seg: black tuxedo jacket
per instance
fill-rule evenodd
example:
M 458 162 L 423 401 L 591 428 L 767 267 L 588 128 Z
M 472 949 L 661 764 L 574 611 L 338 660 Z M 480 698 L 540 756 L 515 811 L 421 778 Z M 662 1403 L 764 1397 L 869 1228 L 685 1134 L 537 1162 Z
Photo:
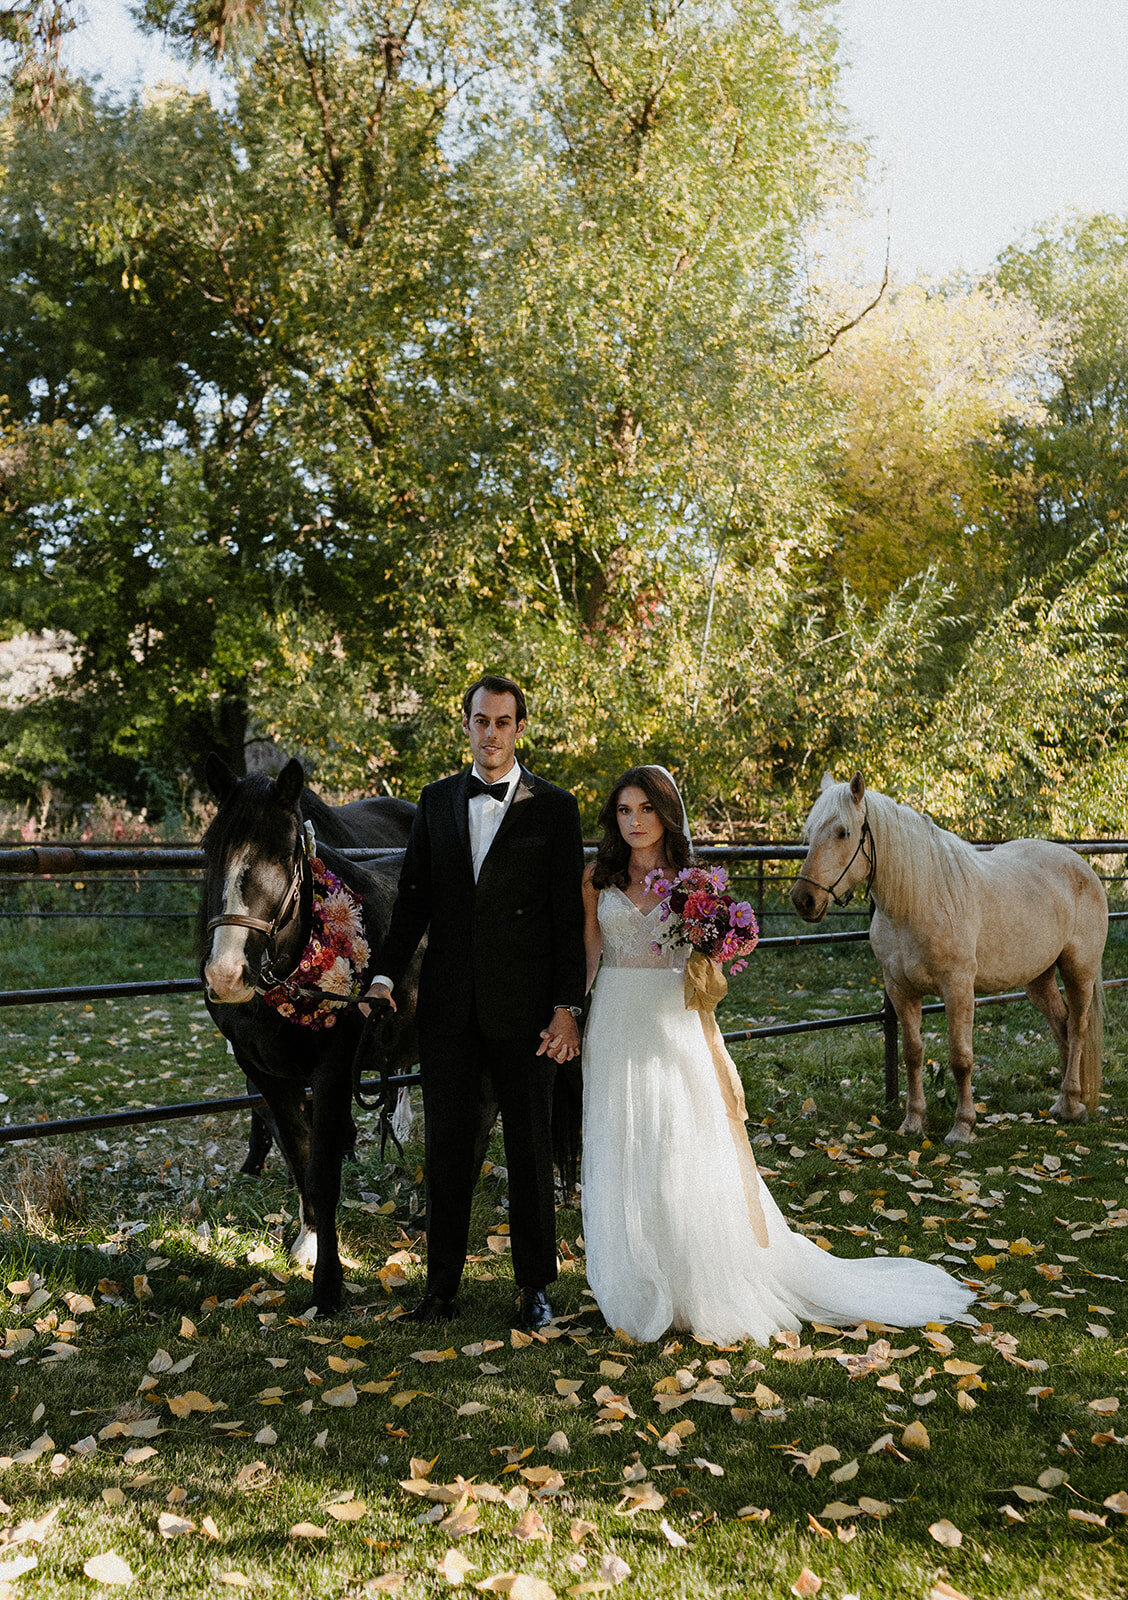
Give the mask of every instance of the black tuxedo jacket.
M 476 1021 L 487 1038 L 515 1040 L 546 1027 L 556 1005 L 581 1005 L 585 987 L 582 890 L 583 850 L 578 808 L 573 795 L 522 769 L 516 790 L 474 884 L 468 817 L 468 770 L 425 787 L 415 812 L 388 934 L 372 968 L 400 983 L 425 932 L 427 945 L 421 968 L 416 1016 L 421 1032 L 460 1033 Z

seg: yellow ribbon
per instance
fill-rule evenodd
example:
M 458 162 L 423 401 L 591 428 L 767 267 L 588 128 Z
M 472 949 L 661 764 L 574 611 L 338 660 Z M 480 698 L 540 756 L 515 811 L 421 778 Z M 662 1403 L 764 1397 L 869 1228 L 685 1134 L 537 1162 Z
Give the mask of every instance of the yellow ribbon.
M 755 1160 L 745 1129 L 747 1113 L 743 1087 L 735 1065 L 725 1046 L 714 1014 L 717 1006 L 727 993 L 727 980 L 720 966 L 697 950 L 689 956 L 685 971 L 684 995 L 686 1009 L 699 1011 L 706 1042 L 710 1051 L 735 1148 L 744 1188 L 750 1223 L 758 1243 L 766 1249 L 768 1245 L 767 1225 L 759 1195 L 759 1180 Z

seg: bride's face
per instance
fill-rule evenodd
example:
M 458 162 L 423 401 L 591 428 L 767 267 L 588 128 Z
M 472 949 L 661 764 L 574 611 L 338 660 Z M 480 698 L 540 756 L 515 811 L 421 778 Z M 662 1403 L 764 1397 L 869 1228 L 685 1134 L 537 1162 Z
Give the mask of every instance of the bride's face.
M 641 787 L 627 786 L 620 792 L 616 807 L 616 816 L 621 835 L 632 850 L 647 850 L 659 845 L 664 841 L 664 826 L 645 791 Z

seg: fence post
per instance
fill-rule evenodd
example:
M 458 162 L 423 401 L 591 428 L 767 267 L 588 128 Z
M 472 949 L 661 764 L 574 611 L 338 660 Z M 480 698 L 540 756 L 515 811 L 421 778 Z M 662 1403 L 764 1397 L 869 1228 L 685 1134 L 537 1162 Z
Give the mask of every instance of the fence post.
M 756 911 L 757 925 L 762 927 L 764 914 L 764 865 L 763 858 L 759 857 L 757 863 L 757 902 Z
M 883 1016 L 885 1099 L 887 1105 L 897 1101 L 899 1094 L 899 1052 L 897 1015 L 887 991 L 883 991 Z

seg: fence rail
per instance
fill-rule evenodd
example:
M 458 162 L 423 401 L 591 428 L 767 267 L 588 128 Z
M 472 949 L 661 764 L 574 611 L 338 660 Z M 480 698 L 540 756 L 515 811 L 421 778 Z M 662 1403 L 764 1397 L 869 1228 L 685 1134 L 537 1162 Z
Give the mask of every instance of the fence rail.
M 47 844 L 0 850 L 0 879 L 80 874 L 87 875 L 126 871 L 134 874 L 159 868 L 193 873 L 204 866 L 204 852 L 193 847 L 71 846 Z M 261 1096 L 250 1095 L 107 1112 L 51 1121 L 0 1125 L 0 1144 L 52 1136 L 246 1110 L 262 1103 Z M 722 1036 L 730 1044 L 850 1027 L 880 1025 L 883 1031 L 886 1099 L 890 1103 L 898 1094 L 898 1024 L 889 996 L 885 994 L 881 1010 L 729 1031 Z M 200 981 L 194 978 L 137 981 L 0 992 L 0 1008 L 109 999 L 200 993 Z M 787 882 L 786 876 L 763 874 L 764 863 L 803 860 L 807 850 L 801 843 L 701 846 L 696 855 L 706 861 L 756 863 L 758 915 L 765 915 L 762 897 L 768 882 Z M 761 938 L 758 948 L 762 953 L 868 941 L 868 931 L 859 929 Z M 1095 841 L 1061 840 L 1085 856 L 1128 855 L 1128 839 Z M 94 910 L 46 914 L 50 916 L 190 916 L 195 913 L 104 913 Z M 372 860 L 400 852 L 357 847 L 338 852 L 352 860 Z M 1005 1004 L 1027 998 L 1023 992 L 976 997 L 975 1006 Z M 406 1074 L 389 1080 L 398 1088 L 420 1083 L 419 1074 Z M 1128 977 L 1103 980 L 1106 989 L 1128 985 Z M 943 1013 L 942 1003 L 922 1006 L 922 1014 Z M 1109 921 L 1128 920 L 1128 912 L 1112 912 Z M 977 843 L 976 848 L 990 850 L 992 843 Z M 377 1089 L 377 1083 L 365 1083 L 364 1091 Z

